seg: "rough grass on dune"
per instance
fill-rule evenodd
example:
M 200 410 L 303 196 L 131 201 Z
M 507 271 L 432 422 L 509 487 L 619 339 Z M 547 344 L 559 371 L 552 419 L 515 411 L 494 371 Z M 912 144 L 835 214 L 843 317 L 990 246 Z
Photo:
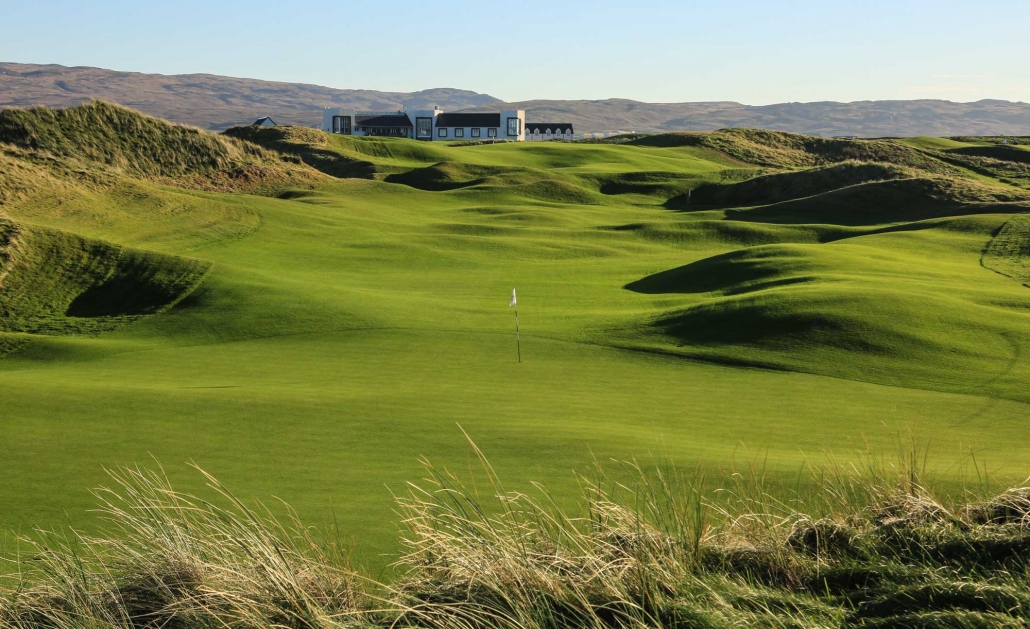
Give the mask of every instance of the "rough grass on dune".
M 0 144 L 0 206 L 9 205 L 22 200 L 41 189 L 52 190 L 70 187 L 47 171 L 46 167 L 30 162 L 32 157 L 29 152 Z
M 1005 147 L 1001 146 L 989 147 L 975 146 L 948 150 L 939 153 L 941 159 L 970 170 L 981 175 L 997 179 L 1005 184 L 1022 187 L 1030 187 L 1030 152 L 1013 147 Z
M 0 111 L 0 142 L 31 153 L 31 158 L 38 163 L 53 160 L 87 169 L 102 169 L 105 173 L 157 179 L 170 183 L 202 188 L 235 190 L 245 187 L 236 175 L 245 175 L 244 183 L 253 189 L 257 173 L 264 173 L 260 185 L 275 185 L 290 177 L 310 180 L 316 173 L 306 172 L 278 154 L 250 143 L 163 121 L 121 106 L 98 100 L 74 107 L 56 110 L 40 107 L 28 109 L 8 109 Z
M 346 178 L 373 178 L 377 170 L 376 165 L 370 161 L 349 156 L 338 150 L 334 150 L 329 135 L 320 130 L 297 127 L 273 127 L 240 126 L 230 128 L 223 132 L 224 136 L 240 139 L 285 154 L 292 155 L 305 164 L 333 177 Z
M 209 475 L 214 500 L 176 492 L 160 472 L 124 468 L 111 474 L 114 486 L 95 492 L 110 529 L 100 536 L 41 534 L 21 540 L 21 551 L 6 579 L 0 579 L 0 625 L 13 628 L 264 627 L 304 628 L 389 627 L 524 629 L 574 627 L 608 628 L 851 627 L 1022 627 L 1030 615 L 1030 583 L 1028 576 L 1030 490 L 1016 487 L 987 500 L 936 494 L 927 488 L 924 459 L 914 448 L 892 465 L 876 459 L 859 468 L 824 467 L 811 470 L 816 489 L 803 495 L 771 495 L 761 469 L 750 466 L 717 489 L 702 469 L 687 474 L 661 464 L 650 470 L 631 463 L 612 475 L 599 468 L 582 479 L 581 507 L 564 510 L 539 486 L 534 494 L 507 491 L 484 458 L 479 488 L 426 463 L 428 477 L 398 498 L 406 549 L 392 583 L 378 583 L 351 569 L 334 538 L 302 525 L 292 514 L 284 521 L 248 507 Z
M 707 182 L 666 200 L 665 207 L 682 210 L 731 207 L 770 206 L 754 213 L 728 213 L 728 219 L 799 223 L 809 222 L 854 225 L 915 220 L 966 213 L 1005 210 L 980 207 L 992 204 L 1030 201 L 1030 197 L 1017 186 L 1028 176 L 1027 164 L 1020 160 L 1005 162 L 996 158 L 996 151 L 986 158 L 981 147 L 940 150 L 889 140 L 840 140 L 748 129 L 729 129 L 711 133 L 690 133 L 635 137 L 624 141 L 630 145 L 660 147 L 699 147 L 719 152 L 741 162 L 790 171 L 763 174 L 740 182 Z
M 777 168 L 804 168 L 850 161 L 891 163 L 896 166 L 906 166 L 938 174 L 957 174 L 955 169 L 913 148 L 899 143 L 882 140 L 840 140 L 780 132 L 751 129 L 726 129 L 709 133 L 677 133 L 638 137 L 629 141 L 630 145 L 663 147 L 694 146 L 712 149 L 745 163 Z
M 807 197 L 862 183 L 915 177 L 917 171 L 890 164 L 847 161 L 839 164 L 793 172 L 771 174 L 728 185 L 709 183 L 694 188 L 689 195 L 680 195 L 669 200 L 665 206 L 677 209 L 692 209 L 698 206 L 735 207 L 762 205 Z
M 0 212 L 0 288 L 4 287 L 4 279 L 10 271 L 10 266 L 18 244 L 18 236 L 20 231 L 15 223 Z
M 25 110 L 11 109 L 0 111 L 0 141 L 26 149 L 58 157 L 96 163 L 134 175 L 173 177 L 189 173 L 200 173 L 226 169 L 257 159 L 272 159 L 269 154 L 256 146 L 228 139 L 193 128 L 168 123 L 123 107 L 100 101 L 92 102 L 66 109 L 33 108 Z
M 1012 213 L 1025 211 L 1030 205 L 1030 194 L 1017 190 L 984 185 L 965 178 L 923 177 L 865 182 L 805 197 L 783 201 L 750 209 L 728 210 L 726 216 L 731 219 L 769 223 L 816 223 L 854 226 L 909 222 L 941 217 L 993 213 Z
M 6 278 L 10 271 L 16 251 L 20 243 L 20 231 L 15 223 L 0 213 L 0 295 L 4 292 Z M 25 338 L 0 331 L 0 356 L 16 350 L 26 342 Z

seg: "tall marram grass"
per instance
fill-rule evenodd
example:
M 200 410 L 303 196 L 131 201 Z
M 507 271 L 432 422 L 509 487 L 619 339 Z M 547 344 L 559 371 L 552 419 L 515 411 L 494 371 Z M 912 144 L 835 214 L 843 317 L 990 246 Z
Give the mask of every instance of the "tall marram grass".
M 606 628 L 611 627 L 1025 627 L 1030 616 L 1030 488 L 1016 488 L 989 499 L 955 498 L 927 489 L 925 459 L 913 448 L 896 460 L 879 459 L 862 466 L 827 465 L 809 470 L 808 492 L 771 492 L 761 467 L 753 464 L 718 485 L 701 469 L 686 471 L 664 465 L 617 464 L 612 472 L 600 465 L 583 479 L 580 507 L 564 507 L 540 485 L 528 493 L 507 490 L 478 449 L 486 484 L 471 484 L 426 462 L 427 477 L 396 498 L 403 523 L 403 551 L 393 582 L 379 583 L 352 570 L 334 538 L 302 525 L 291 510 L 285 519 L 245 505 L 210 475 L 211 500 L 174 491 L 161 470 L 122 469 L 111 472 L 112 486 L 95 491 L 99 507 L 110 526 L 104 535 L 42 533 L 21 540 L 0 591 L 0 626 L 17 628 L 248 627 Z

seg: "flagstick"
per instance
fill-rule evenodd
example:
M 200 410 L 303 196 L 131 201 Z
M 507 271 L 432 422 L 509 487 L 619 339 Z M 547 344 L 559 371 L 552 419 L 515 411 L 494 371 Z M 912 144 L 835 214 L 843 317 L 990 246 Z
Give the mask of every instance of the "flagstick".
M 517 344 L 518 358 L 518 362 L 521 363 L 521 358 L 520 339 L 518 318 L 517 309 L 517 300 L 515 306 L 515 320 L 516 324 Z

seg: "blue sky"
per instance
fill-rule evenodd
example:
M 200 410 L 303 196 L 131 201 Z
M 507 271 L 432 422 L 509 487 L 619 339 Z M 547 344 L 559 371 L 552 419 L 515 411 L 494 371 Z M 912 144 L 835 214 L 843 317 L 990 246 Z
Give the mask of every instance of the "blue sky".
M 380 0 L 321 2 L 213 1 L 179 0 L 175 2 L 0 0 L 0 61 L 95 66 L 123 70 L 172 74 L 200 72 L 351 88 L 409 91 L 434 87 L 456 87 L 487 93 L 506 100 L 628 98 L 652 102 L 730 100 L 753 104 L 795 101 L 939 98 L 966 102 L 986 98 L 1030 101 L 1030 0 L 932 1 L 925 0 L 803 1 L 708 0 L 704 2 L 647 0 L 423 2 Z

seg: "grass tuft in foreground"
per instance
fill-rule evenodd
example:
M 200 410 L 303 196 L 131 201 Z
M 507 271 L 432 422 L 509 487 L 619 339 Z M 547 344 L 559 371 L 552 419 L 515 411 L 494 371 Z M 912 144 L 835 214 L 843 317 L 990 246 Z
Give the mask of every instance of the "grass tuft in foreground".
M 862 469 L 820 468 L 815 491 L 788 497 L 767 494 L 758 468 L 734 475 L 727 486 L 712 490 L 701 470 L 686 475 L 661 466 L 649 471 L 628 463 L 616 479 L 599 468 L 583 481 L 582 510 L 561 507 L 541 486 L 531 495 L 506 490 L 480 453 L 486 484 L 468 484 L 426 462 L 427 478 L 398 499 L 407 551 L 397 563 L 398 578 L 381 584 L 352 571 L 336 540 L 304 526 L 292 514 L 283 520 L 251 509 L 206 473 L 215 501 L 175 492 L 161 472 L 126 468 L 110 474 L 115 486 L 94 492 L 111 528 L 102 536 L 40 534 L 21 541 L 13 572 L 0 587 L 0 627 L 63 627 L 743 627 L 1023 627 L 1030 614 L 1030 488 L 1011 489 L 991 499 L 957 502 L 926 490 L 917 456 L 902 465 L 872 464 Z

